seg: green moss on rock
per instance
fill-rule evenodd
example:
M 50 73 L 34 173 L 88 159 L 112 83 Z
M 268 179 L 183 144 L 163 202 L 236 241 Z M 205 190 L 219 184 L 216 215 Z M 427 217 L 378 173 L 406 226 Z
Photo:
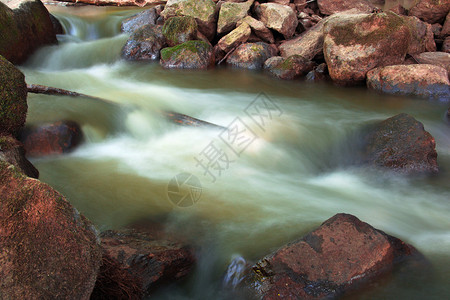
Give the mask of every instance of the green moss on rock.
M 162 29 L 162 33 L 164 36 L 169 46 L 175 46 L 183 43 L 187 41 L 195 39 L 197 36 L 197 31 L 198 27 L 194 17 L 187 16 L 183 17 L 173 17 L 166 21 Z
M 161 50 L 161 65 L 166 68 L 176 68 L 205 69 L 211 66 L 214 62 L 212 52 L 212 47 L 207 43 L 203 41 L 188 41 L 184 43 L 173 47 L 165 48 Z

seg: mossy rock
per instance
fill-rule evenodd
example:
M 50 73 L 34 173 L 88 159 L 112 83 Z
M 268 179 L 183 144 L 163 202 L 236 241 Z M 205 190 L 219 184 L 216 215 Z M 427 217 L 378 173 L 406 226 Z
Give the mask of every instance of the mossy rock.
M 2 56 L 0 56 L 0 134 L 9 134 L 16 135 L 25 123 L 27 111 L 27 88 L 24 75 L 12 64 Z
M 162 33 L 162 26 L 146 25 L 136 30 L 130 37 L 124 46 L 122 50 L 122 57 L 128 60 L 155 60 L 159 59 L 160 55 L 160 50 L 166 46 L 166 42 L 164 37 Z
M 240 45 L 227 59 L 227 64 L 240 68 L 253 69 L 262 69 L 265 61 L 276 54 L 276 50 L 268 44 L 261 42 L 255 43 L 248 43 Z
M 188 41 L 184 43 L 173 47 L 165 48 L 161 50 L 161 59 L 160 64 L 165 68 L 174 68 L 197 69 L 206 69 L 214 65 L 214 56 L 212 52 L 212 47 L 207 43 L 203 41 Z
M 315 63 L 307 59 L 300 55 L 293 55 L 268 68 L 270 74 L 281 79 L 294 79 L 305 75 L 313 69 L 315 65 Z
M 236 27 L 236 23 L 241 20 L 247 16 L 251 6 L 253 5 L 254 0 L 249 0 L 249 1 L 238 3 L 229 2 L 223 3 L 220 9 L 218 20 L 217 29 L 218 34 L 222 34 L 227 33 L 234 29 Z
M 187 16 L 180 17 L 173 17 L 167 20 L 164 24 L 162 29 L 162 33 L 166 39 L 168 46 L 172 47 L 197 38 L 197 31 L 198 27 L 194 17 Z

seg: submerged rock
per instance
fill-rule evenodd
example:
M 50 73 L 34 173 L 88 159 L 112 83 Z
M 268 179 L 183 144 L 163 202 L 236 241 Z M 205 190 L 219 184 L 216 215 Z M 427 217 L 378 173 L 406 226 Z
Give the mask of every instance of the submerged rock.
M 367 73 L 367 86 L 372 89 L 391 94 L 408 95 L 412 95 L 429 98 L 439 99 L 443 101 L 450 101 L 450 85 L 447 71 L 443 68 L 438 66 L 423 64 L 414 64 L 412 65 L 397 65 L 378 68 L 371 70 Z
M 294 55 L 280 61 L 280 60 L 275 61 L 272 63 L 266 65 L 266 70 L 272 75 L 281 79 L 294 79 L 305 75 L 313 69 L 315 65 L 315 63 L 299 55 Z
M 167 48 L 162 49 L 161 53 L 161 57 L 160 64 L 165 68 L 199 69 L 206 69 L 214 65 L 214 57 L 213 53 L 212 48 L 209 44 L 203 41 L 189 41 L 182 44 L 173 47 Z
M 24 129 L 21 135 L 21 140 L 25 148 L 27 156 L 32 157 L 39 157 L 51 155 L 58 155 L 70 152 L 80 145 L 83 139 L 83 134 L 80 126 L 75 121 L 59 121 L 53 123 L 30 127 Z
M 101 262 L 101 250 L 96 230 L 90 222 L 68 203 L 64 197 L 49 186 L 35 179 L 28 178 L 10 164 L 0 161 L 0 242 L 2 249 L 0 257 L 0 282 L 2 299 L 89 299 L 95 283 Z
M 39 175 L 39 172 L 31 163 L 25 156 L 25 149 L 21 143 L 11 136 L 0 136 L 0 159 L 13 165 L 23 173 L 29 177 L 38 179 Z
M 273 3 L 264 3 L 260 5 L 261 15 L 260 19 L 267 27 L 275 30 L 282 34 L 286 39 L 290 38 L 294 35 L 298 22 L 297 17 L 294 11 L 290 6 Z
M 431 24 L 439 22 L 443 20 L 449 12 L 450 8 L 450 1 L 446 0 L 419 0 L 409 11 L 409 16 L 415 16 L 424 21 Z
M 248 43 L 240 45 L 227 59 L 227 64 L 231 65 L 235 67 L 249 69 L 262 69 L 265 61 L 269 58 L 277 54 L 275 48 L 268 44 L 261 42 L 256 43 Z
M 56 35 L 54 29 L 49 13 L 43 4 L 38 0 L 22 0 L 18 1 L 12 1 L 8 2 L 8 6 L 0 1 L 0 54 L 10 61 L 15 64 L 24 62 L 28 57 L 32 53 L 41 46 L 57 43 Z
M 156 60 L 160 58 L 160 50 L 166 46 L 166 41 L 162 33 L 162 26 L 146 25 L 136 30 L 130 37 L 126 43 L 122 50 L 122 57 L 128 60 Z
M 254 0 L 249 0 L 245 2 L 236 3 L 230 2 L 226 2 L 221 5 L 218 18 L 217 29 L 217 34 L 224 34 L 229 32 L 235 28 L 237 22 L 241 20 L 247 16 L 251 6 L 253 5 Z
M 403 63 L 409 46 L 411 32 L 407 23 L 402 17 L 390 12 L 386 13 L 349 15 L 343 14 L 338 14 L 329 18 L 324 25 L 324 54 L 331 78 L 337 83 L 343 85 L 349 85 L 362 84 L 365 80 L 367 71 L 380 66 L 394 65 Z
M 319 227 L 302 238 L 286 245 L 258 261 L 251 269 L 249 274 L 244 279 L 242 284 L 251 294 L 255 294 L 258 299 L 333 299 L 343 295 L 347 291 L 356 289 L 362 284 L 374 280 L 383 275 L 392 272 L 394 267 L 405 260 L 423 259 L 423 257 L 414 247 L 363 222 L 354 216 L 347 214 L 337 214 L 326 221 Z
M 117 231 L 108 231 L 102 234 L 103 258 L 103 262 L 95 288 L 91 299 L 139 299 L 149 294 L 156 288 L 164 284 L 171 283 L 188 275 L 194 266 L 195 262 L 194 252 L 192 248 L 181 243 L 170 239 L 162 239 L 145 232 L 139 232 L 130 230 Z
M 198 25 L 193 17 L 172 17 L 165 22 L 162 29 L 162 33 L 165 38 L 167 43 L 169 47 L 172 47 L 190 40 L 193 40 L 197 38 L 197 31 Z
M 0 55 L 0 134 L 11 134 L 15 135 L 23 126 L 26 120 L 27 108 L 27 87 L 24 76 L 16 67 Z
M 138 29 L 146 25 L 156 25 L 156 21 L 158 17 L 157 11 L 156 8 L 151 8 L 149 9 L 144 11 L 130 17 L 122 21 L 121 27 L 121 31 L 127 33 L 131 34 Z
M 435 141 L 431 134 L 424 130 L 423 124 L 419 122 L 411 116 L 406 114 L 400 114 L 368 127 L 363 139 L 363 148 L 361 152 L 363 163 L 376 167 L 388 169 L 400 173 L 410 175 L 432 173 L 437 173 L 439 170 L 437 162 L 437 153 L 435 149 Z

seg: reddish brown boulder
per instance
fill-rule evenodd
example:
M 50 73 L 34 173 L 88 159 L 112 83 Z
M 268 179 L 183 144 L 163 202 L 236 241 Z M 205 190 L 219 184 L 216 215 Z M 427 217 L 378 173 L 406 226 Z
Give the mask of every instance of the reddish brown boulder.
M 430 173 L 437 173 L 439 170 L 437 162 L 437 154 L 435 148 L 435 141 L 431 134 L 424 130 L 423 124 L 419 122 L 411 116 L 406 114 L 400 114 L 368 127 L 364 136 L 362 155 L 362 162 L 366 164 L 381 168 L 386 168 L 396 172 L 410 175 Z
M 419 0 L 416 5 L 412 7 L 409 11 L 409 16 L 415 16 L 424 21 L 431 24 L 436 23 L 442 22 L 450 10 L 450 1 L 446 0 Z
M 446 19 L 442 28 L 441 34 L 444 38 L 445 37 L 450 35 L 450 11 L 447 15 Z
M 25 122 L 28 107 L 27 104 L 27 87 L 24 76 L 16 67 L 0 55 L 0 134 L 11 134 L 15 135 L 23 126 Z
M 195 263 L 195 259 L 194 252 L 192 248 L 172 239 L 162 239 L 148 232 L 139 232 L 131 230 L 125 230 L 120 232 L 108 231 L 102 234 L 103 258 L 103 265 L 100 270 L 99 276 L 91 299 L 139 299 L 149 294 L 156 288 L 166 283 L 171 283 L 188 275 L 192 269 Z
M 410 28 L 410 41 L 407 53 L 411 55 L 420 53 L 425 52 L 432 52 L 436 51 L 436 45 L 432 28 L 432 25 L 424 22 L 420 20 L 416 17 L 403 17 L 406 21 Z
M 156 21 L 158 17 L 157 11 L 156 8 L 151 8 L 149 9 L 144 11 L 130 17 L 122 21 L 121 27 L 121 31 L 127 33 L 131 34 L 132 33 L 141 27 L 145 26 L 146 25 L 156 25 Z
M 141 27 L 134 31 L 124 46 L 122 50 L 122 57 L 128 60 L 156 60 L 160 58 L 160 52 L 162 48 L 166 47 L 166 41 L 162 33 L 162 25 L 146 25 Z
M 305 75 L 313 69 L 315 65 L 315 63 L 299 55 L 294 55 L 284 59 L 278 63 L 274 62 L 266 65 L 266 69 L 271 75 L 281 79 L 286 79 L 291 80 Z
M 71 152 L 83 141 L 83 134 L 79 125 L 73 121 L 59 121 L 54 123 L 25 128 L 22 133 L 20 139 L 24 145 L 28 157 L 38 157 L 50 155 L 56 155 Z
M 265 25 L 267 27 L 277 31 L 283 35 L 286 39 L 290 38 L 294 35 L 298 22 L 297 17 L 293 9 L 289 6 L 279 4 L 275 3 L 265 3 L 260 5 L 260 12 L 261 16 L 260 19 Z
M 0 258 L 0 283 L 2 299 L 89 299 L 95 283 L 101 262 L 101 250 L 97 233 L 92 224 L 83 216 L 60 194 L 49 186 L 37 180 L 25 176 L 13 166 L 0 160 L 0 244 L 2 248 Z
M 12 1 L 8 2 L 8 6 L 0 2 L 0 54 L 10 61 L 15 64 L 24 62 L 35 50 L 42 46 L 57 43 L 56 35 L 54 29 L 49 13 L 43 4 L 38 0 L 23 0 L 21 1 Z
M 29 177 L 35 178 L 37 179 L 39 175 L 39 171 L 30 163 L 25 156 L 25 149 L 21 143 L 11 136 L 0 136 L 0 159 L 13 165 L 23 173 Z
M 449 53 L 441 52 L 424 52 L 417 55 L 412 56 L 418 63 L 423 64 L 428 64 L 442 67 L 442 68 L 446 69 L 449 74 L 450 74 L 450 55 Z
M 447 71 L 443 68 L 438 66 L 423 64 L 413 64 L 411 65 L 397 65 L 378 68 L 371 70 L 367 73 L 367 84 L 368 88 L 390 94 L 409 95 L 413 95 L 421 97 L 439 99 L 443 101 L 450 101 L 450 85 Z
M 240 68 L 253 69 L 262 69 L 265 61 L 269 58 L 277 54 L 275 48 L 265 43 L 259 42 L 257 43 L 248 43 L 240 45 L 227 59 L 227 64 Z
M 355 9 L 363 13 L 370 13 L 374 10 L 375 6 L 371 2 L 367 0 L 348 0 L 344 1 L 322 0 L 318 0 L 317 2 L 321 13 L 325 15 L 331 15 L 337 13 L 346 11 L 351 9 Z
M 450 36 L 448 37 L 444 40 L 442 47 L 442 50 L 443 52 L 450 53 Z
M 392 272 L 395 266 L 407 259 L 418 259 L 422 257 L 416 249 L 400 240 L 381 231 L 361 221 L 354 216 L 346 214 L 337 214 L 323 223 L 322 225 L 299 240 L 289 243 L 273 253 L 259 260 L 252 268 L 244 281 L 246 288 L 260 299 L 333 299 L 344 294 L 349 290 L 355 290 L 364 283 L 375 279 L 379 276 Z
M 365 80 L 367 72 L 372 69 L 381 66 L 401 64 L 404 60 L 409 47 L 410 35 L 411 34 L 409 25 L 403 18 L 391 12 L 386 13 L 366 14 L 337 14 L 328 18 L 324 25 L 324 55 L 329 71 L 329 73 L 334 82 L 343 85 L 348 85 L 363 84 Z

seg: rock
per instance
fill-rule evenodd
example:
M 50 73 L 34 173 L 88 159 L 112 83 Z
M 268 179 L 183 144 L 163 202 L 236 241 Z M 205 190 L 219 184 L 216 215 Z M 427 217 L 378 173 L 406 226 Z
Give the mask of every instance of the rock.
M 315 63 L 299 55 L 294 55 L 284 59 L 278 64 L 272 62 L 269 67 L 269 62 L 266 66 L 266 70 L 268 70 L 270 74 L 278 78 L 283 79 L 294 79 L 305 75 L 313 69 L 315 65 Z
M 306 76 L 306 80 L 309 81 L 314 82 L 325 81 L 327 78 L 327 73 L 328 75 L 327 68 L 327 67 L 325 63 L 322 63 L 313 70 L 309 72 Z
M 49 13 L 43 4 L 38 0 L 9 1 L 7 7 L 4 3 L 0 3 L 0 54 L 13 63 L 16 64 L 24 62 L 35 50 L 42 46 L 57 43 L 56 35 L 53 26 Z
M 397 5 L 390 8 L 389 11 L 391 11 L 397 14 L 402 16 L 406 16 L 407 15 L 407 11 L 401 4 L 397 4 Z
M 275 30 L 282 34 L 286 39 L 290 38 L 294 35 L 298 22 L 296 15 L 293 9 L 288 6 L 275 3 L 264 3 L 260 5 L 261 15 L 260 19 L 265 25 L 267 27 Z
M 442 47 L 442 51 L 448 53 L 450 53 L 450 35 L 448 38 L 447 36 L 443 43 Z
M 409 11 L 409 16 L 415 16 L 424 21 L 431 24 L 436 23 L 440 23 L 446 16 L 450 10 L 450 1 L 446 0 L 419 0 L 416 5 L 413 6 Z
M 167 20 L 164 25 L 162 29 L 162 33 L 166 40 L 167 44 L 171 47 L 181 44 L 187 41 L 197 39 L 197 24 L 194 18 L 187 16 L 181 17 L 173 17 Z
M 14 166 L 24 174 L 30 177 L 38 179 L 39 175 L 39 171 L 26 159 L 25 154 L 25 149 L 21 143 L 11 136 L 0 136 L 0 160 L 7 162 Z
M 124 230 L 119 232 L 113 231 L 108 231 L 102 234 L 103 258 L 103 264 L 100 270 L 99 276 L 91 299 L 141 299 L 145 296 L 148 296 L 155 288 L 167 283 L 171 283 L 188 275 L 194 267 L 195 262 L 195 258 L 193 249 L 176 241 L 163 239 L 159 239 L 147 233 L 138 232 L 133 230 Z
M 54 31 L 56 35 L 60 35 L 65 34 L 65 32 L 62 26 L 62 25 L 58 19 L 51 14 L 49 15 L 53 26 Z
M 376 8 L 373 4 L 366 0 L 348 0 L 344 1 L 322 0 L 317 0 L 318 5 L 321 13 L 325 15 L 331 15 L 337 13 L 346 11 L 351 9 L 355 9 L 362 13 L 371 13 Z
M 20 139 L 24 146 L 28 157 L 39 157 L 51 155 L 59 155 L 73 151 L 76 147 L 80 145 L 83 139 L 83 134 L 79 125 L 73 121 L 59 121 L 53 123 L 45 124 L 38 126 L 30 127 L 26 127 L 22 132 Z
M 410 29 L 406 21 L 401 17 L 391 12 L 386 13 L 366 14 L 339 14 L 329 17 L 324 25 L 324 55 L 332 80 L 341 85 L 349 85 L 362 84 L 365 80 L 367 71 L 380 66 L 394 65 L 403 63 L 409 46 L 410 36 Z
M 236 23 L 244 18 L 248 15 L 250 8 L 253 4 L 255 0 L 247 0 L 249 1 L 239 3 L 227 2 L 223 3 L 220 8 L 217 26 L 217 34 L 223 34 L 228 33 L 236 27 Z
M 246 42 L 250 36 L 251 32 L 250 26 L 246 23 L 242 23 L 241 25 L 220 39 L 217 45 L 221 50 L 227 53 L 242 44 Z
M 294 55 L 300 55 L 310 60 L 311 60 L 317 55 L 323 53 L 323 44 L 324 38 L 323 29 L 323 25 L 325 21 L 321 21 L 309 30 L 297 37 L 293 39 L 283 42 L 279 47 L 282 57 L 288 57 Z
M 412 116 L 405 114 L 400 114 L 371 126 L 367 128 L 363 139 L 362 162 L 375 167 L 389 169 L 398 173 L 410 175 L 432 173 L 437 173 L 439 170 L 437 162 L 437 154 L 435 148 L 435 140 L 424 128 L 423 124 L 414 119 Z
M 442 67 L 447 70 L 447 71 L 450 75 L 450 55 L 449 53 L 441 52 L 426 52 L 415 55 L 412 57 L 420 64 L 428 64 Z
M 199 31 L 203 33 L 210 41 L 214 38 L 216 31 L 216 12 L 215 3 L 211 0 L 168 0 L 164 9 L 161 14 L 166 20 L 174 16 L 190 16 L 195 18 L 199 27 Z
M 442 36 L 446 37 L 450 35 L 450 11 L 447 15 L 446 19 L 443 26 L 441 33 Z
M 416 17 L 404 17 L 404 21 L 405 19 L 410 28 L 411 35 L 410 42 L 407 53 L 411 55 L 415 54 L 429 51 L 430 52 L 436 51 L 436 44 L 434 39 L 434 35 L 432 29 L 432 25 L 427 23 L 423 22 Z
M 210 45 L 203 41 L 189 41 L 182 44 L 169 48 L 165 48 L 161 50 L 161 59 L 160 64 L 165 68 L 173 68 L 196 69 L 206 69 L 212 67 L 214 64 L 214 57 L 212 49 Z
M 130 37 L 124 46 L 122 50 L 122 57 L 128 60 L 156 60 L 160 58 L 160 50 L 166 46 L 166 42 L 164 37 L 162 33 L 162 26 L 158 25 L 146 25 L 136 30 Z
M 27 87 L 24 76 L 16 67 L 0 55 L 0 134 L 17 134 L 24 124 L 26 119 L 27 109 Z
M 274 41 L 274 37 L 272 33 L 264 24 L 264 23 L 251 17 L 252 16 L 248 16 L 242 19 L 243 20 L 238 21 L 236 25 L 239 26 L 243 23 L 247 23 L 250 27 L 252 32 L 253 33 L 259 38 L 263 41 L 273 45 Z
M 367 73 L 367 86 L 372 89 L 391 94 L 408 95 L 413 95 L 422 97 L 439 99 L 445 101 L 450 101 L 450 89 L 448 75 L 447 71 L 443 68 L 438 66 L 422 64 L 414 64 L 412 65 L 399 65 L 376 68 Z
M 363 284 L 375 280 L 379 277 L 391 273 L 400 262 L 404 265 L 407 261 L 412 262 L 423 260 L 423 256 L 412 246 L 361 221 L 354 216 L 340 213 L 334 216 L 326 221 L 319 227 L 302 238 L 292 242 L 260 260 L 250 269 L 249 273 L 244 279 L 244 286 L 259 299 L 334 299 L 339 298 L 348 291 L 355 290 Z
M 156 8 L 151 8 L 149 9 L 144 11 L 130 17 L 124 20 L 121 25 L 121 30 L 122 32 L 131 34 L 138 29 L 146 25 L 156 25 L 156 21 L 158 17 L 157 13 Z
M 286 59 L 280 56 L 273 56 L 265 61 L 264 64 L 263 68 L 266 70 L 268 70 L 275 67 L 280 64 Z
M 0 257 L 0 282 L 2 299 L 88 299 L 93 289 L 101 262 L 101 249 L 97 233 L 93 225 L 83 216 L 60 194 L 49 186 L 35 179 L 27 177 L 10 164 L 0 161 L 0 178 L 2 178 L 0 188 L 0 240 L 2 251 Z
M 235 67 L 249 69 L 262 69 L 265 61 L 269 58 L 277 54 L 275 48 L 265 43 L 261 42 L 255 43 L 248 43 L 240 45 L 227 59 L 227 64 L 231 65 Z

